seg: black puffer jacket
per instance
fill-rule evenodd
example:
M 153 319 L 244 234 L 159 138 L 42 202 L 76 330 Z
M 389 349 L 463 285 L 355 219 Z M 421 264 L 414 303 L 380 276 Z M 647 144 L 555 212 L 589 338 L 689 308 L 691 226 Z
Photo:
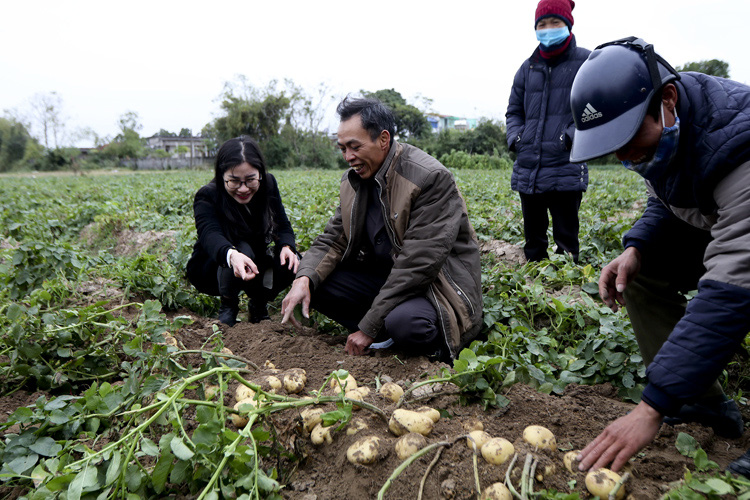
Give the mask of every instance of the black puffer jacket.
M 511 189 L 526 194 L 531 194 L 555 191 L 585 191 L 588 184 L 588 171 L 585 163 L 570 163 L 569 153 L 575 128 L 570 105 L 570 89 L 578 70 L 591 52 L 586 49 L 577 47 L 574 36 L 567 50 L 556 58 L 549 61 L 541 57 L 538 47 L 529 59 L 524 62 L 515 76 L 506 114 L 508 149 L 517 153 L 511 179 Z

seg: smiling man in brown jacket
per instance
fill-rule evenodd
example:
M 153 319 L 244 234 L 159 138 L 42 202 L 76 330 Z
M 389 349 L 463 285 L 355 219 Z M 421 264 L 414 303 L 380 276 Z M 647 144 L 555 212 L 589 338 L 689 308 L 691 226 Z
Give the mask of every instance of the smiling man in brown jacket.
M 341 120 L 338 132 L 338 145 L 350 167 L 341 179 L 340 203 L 325 229 L 305 254 L 291 289 L 282 303 L 283 322 L 296 322 L 292 312 L 301 303 L 303 316 L 307 317 L 311 306 L 351 330 L 345 349 L 348 354 L 362 355 L 374 341 L 393 340 L 395 347 L 412 354 L 421 354 L 445 360 L 451 359 L 480 332 L 482 321 L 481 273 L 478 246 L 464 203 L 451 173 L 435 159 L 415 147 L 395 141 L 395 120 L 390 110 L 377 99 L 355 99 L 347 97 L 336 108 Z

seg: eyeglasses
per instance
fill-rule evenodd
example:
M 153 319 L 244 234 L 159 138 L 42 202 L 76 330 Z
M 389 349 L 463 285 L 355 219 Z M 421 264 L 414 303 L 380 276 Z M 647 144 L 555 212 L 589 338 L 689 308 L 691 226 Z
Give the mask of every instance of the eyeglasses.
M 243 185 L 251 189 L 258 187 L 261 179 L 260 177 L 253 178 L 242 181 L 238 179 L 233 179 L 225 180 L 226 186 L 231 189 L 239 189 Z

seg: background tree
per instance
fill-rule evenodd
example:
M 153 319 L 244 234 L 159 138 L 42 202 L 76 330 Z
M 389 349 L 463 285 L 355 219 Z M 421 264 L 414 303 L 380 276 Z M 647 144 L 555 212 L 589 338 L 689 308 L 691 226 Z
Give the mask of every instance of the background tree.
M 705 60 L 696 62 L 689 62 L 682 66 L 677 66 L 676 71 L 693 71 L 703 73 L 709 75 L 721 77 L 725 78 L 729 78 L 729 64 L 724 61 L 716 59 L 709 60 Z
M 178 136 L 183 137 L 192 137 L 192 133 L 191 129 L 187 128 L 181 128 L 179 133 Z
M 0 118 L 0 172 L 6 172 L 21 166 L 27 154 L 27 148 L 35 142 L 24 124 L 12 118 Z
M 156 135 L 162 137 L 175 137 L 178 135 L 174 133 L 161 128 L 157 133 Z
M 324 85 L 315 98 L 309 96 L 302 88 L 297 86 L 290 80 L 285 80 L 281 86 L 273 80 L 264 88 L 254 88 L 244 76 L 240 76 L 233 82 L 227 82 L 222 93 L 220 106 L 223 114 L 202 129 L 201 135 L 210 151 L 215 152 L 219 145 L 228 139 L 242 135 L 249 135 L 259 142 L 269 168 L 304 166 L 329 168 L 337 165 L 337 154 L 333 145 L 318 128 L 325 115 L 322 105 L 327 89 Z
M 143 126 L 139 122 L 139 117 L 137 113 L 132 111 L 126 111 L 118 120 L 118 125 L 120 132 L 104 149 L 103 153 L 107 156 L 121 160 L 128 159 L 136 159 L 142 157 L 145 153 L 145 147 L 139 133 Z
M 31 121 L 38 130 L 39 136 L 46 148 L 52 147 L 56 148 L 60 147 L 65 139 L 64 120 L 62 113 L 62 98 L 56 92 L 38 93 L 30 99 Z
M 373 92 L 361 91 L 364 96 L 370 98 L 376 98 L 391 108 L 396 122 L 396 127 L 397 133 L 401 140 L 415 139 L 427 137 L 431 132 L 431 127 L 429 122 L 422 111 L 416 107 L 407 103 L 401 94 L 393 89 L 384 89 Z

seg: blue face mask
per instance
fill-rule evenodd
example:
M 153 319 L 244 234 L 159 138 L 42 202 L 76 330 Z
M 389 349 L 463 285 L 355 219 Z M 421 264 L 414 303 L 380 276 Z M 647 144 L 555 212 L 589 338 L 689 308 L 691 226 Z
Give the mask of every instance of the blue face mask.
M 628 160 L 621 162 L 626 168 L 637 173 L 643 177 L 649 179 L 654 179 L 659 177 L 665 170 L 673 158 L 677 150 L 679 138 L 680 125 L 681 124 L 675 108 L 675 124 L 670 127 L 665 127 L 664 112 L 663 104 L 661 110 L 661 115 L 663 128 L 661 136 L 655 152 L 653 158 L 646 162 L 638 163 L 634 163 Z
M 544 47 L 549 47 L 557 45 L 565 41 L 570 35 L 569 27 L 565 26 L 563 27 L 538 30 L 536 32 L 536 38 Z

